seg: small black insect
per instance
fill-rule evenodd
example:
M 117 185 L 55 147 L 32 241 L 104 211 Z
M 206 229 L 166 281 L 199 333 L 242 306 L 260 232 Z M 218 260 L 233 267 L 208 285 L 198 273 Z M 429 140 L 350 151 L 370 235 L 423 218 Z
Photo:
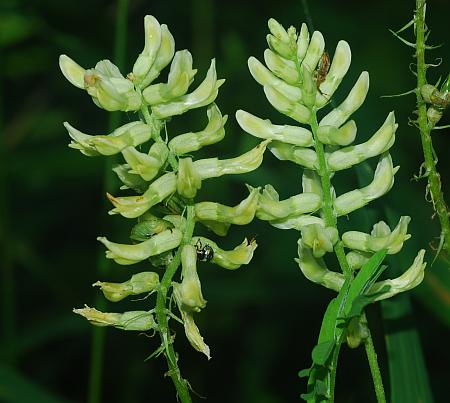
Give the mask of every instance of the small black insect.
M 214 255 L 214 251 L 212 247 L 208 244 L 203 245 L 200 240 L 199 238 L 196 244 L 197 256 L 197 257 L 199 261 L 210 262 Z

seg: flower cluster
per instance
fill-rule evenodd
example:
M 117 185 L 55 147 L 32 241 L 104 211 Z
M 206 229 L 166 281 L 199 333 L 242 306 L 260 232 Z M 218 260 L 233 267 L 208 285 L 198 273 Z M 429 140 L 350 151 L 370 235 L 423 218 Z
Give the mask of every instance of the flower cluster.
M 136 243 L 124 244 L 112 242 L 103 236 L 97 239 L 107 247 L 106 257 L 121 265 L 129 265 L 148 260 L 155 267 L 166 267 L 176 263 L 177 252 L 182 266 L 181 281 L 162 284 L 157 272 L 148 271 L 136 274 L 123 283 L 96 282 L 94 286 L 99 287 L 108 300 L 116 302 L 129 296 L 160 291 L 172 287 L 173 295 L 181 315 L 187 338 L 195 349 L 202 352 L 209 358 L 210 353 L 193 319 L 194 313 L 200 312 L 206 305 L 197 271 L 197 263 L 204 255 L 204 248 L 208 248 L 208 260 L 219 266 L 233 270 L 250 261 L 257 244 L 246 240 L 232 251 L 225 251 L 210 239 L 193 236 L 193 224 L 184 212 L 190 207 L 194 213 L 193 221 L 203 224 L 218 236 L 225 236 L 231 224 L 244 225 L 254 218 L 260 189 L 252 189 L 248 197 L 236 206 L 232 207 L 209 201 L 195 202 L 195 197 L 204 180 L 230 174 L 242 174 L 256 169 L 261 163 L 268 141 L 263 141 L 247 153 L 231 159 L 212 158 L 193 160 L 192 153 L 208 145 L 216 143 L 224 138 L 227 116 L 223 116 L 214 101 L 224 80 L 217 77 L 213 59 L 204 79 L 192 92 L 188 92 L 197 72 L 193 67 L 192 54 L 187 50 L 175 51 L 175 42 L 166 25 L 161 25 L 152 15 L 144 18 L 145 46 L 134 64 L 132 72 L 125 77 L 109 59 L 98 62 L 94 68 L 84 69 L 67 56 L 60 56 L 60 67 L 64 75 L 72 84 L 88 93 L 96 105 L 108 111 L 124 111 L 137 112 L 138 119 L 124 125 L 105 135 L 91 135 L 83 133 L 66 122 L 65 126 L 72 140 L 69 146 L 88 156 L 122 154 L 125 162 L 113 168 L 123 185 L 120 189 L 130 189 L 138 194 L 133 196 L 119 196 L 107 195 L 114 207 L 109 213 L 138 219 L 129 236 Z M 164 326 L 154 317 L 155 309 L 117 313 L 103 313 L 88 307 L 73 310 L 95 325 L 112 326 L 126 330 L 161 330 Z M 208 122 L 203 130 L 162 137 L 161 132 L 171 118 L 199 107 L 206 107 Z M 162 70 L 170 64 L 167 82 L 155 83 Z M 165 315 L 172 315 L 169 307 Z
M 276 158 L 292 162 L 303 167 L 302 187 L 304 192 L 281 201 L 272 184 L 265 186 L 258 200 L 256 216 L 280 229 L 294 229 L 300 232 L 297 261 L 303 274 L 310 280 L 336 291 L 340 290 L 344 282 L 344 274 L 327 268 L 322 256 L 333 250 L 340 238 L 347 251 L 346 258 L 352 271 L 357 271 L 378 251 L 386 249 L 388 254 L 398 253 L 409 236 L 407 230 L 410 217 L 402 217 L 393 231 L 382 221 L 376 224 L 370 234 L 354 231 L 345 232 L 339 237 L 336 224 L 336 217 L 345 216 L 387 193 L 394 184 L 394 175 L 399 167 L 394 167 L 389 151 L 394 143 L 397 126 L 393 112 L 389 113 L 381 127 L 364 143 L 353 145 L 357 132 L 357 124 L 349 118 L 363 104 L 369 88 L 369 75 L 367 71 L 362 72 L 348 95 L 339 105 L 335 106 L 331 99 L 348 70 L 351 62 L 351 52 L 348 43 L 342 40 L 338 42 L 332 61 L 330 61 L 322 34 L 316 31 L 310 36 L 305 23 L 298 34 L 293 26 L 286 30 L 275 19 L 270 19 L 268 24 L 270 33 L 267 37 L 269 48 L 264 51 L 265 65 L 253 56 L 249 58 L 248 65 L 253 78 L 262 86 L 267 99 L 274 108 L 295 121 L 296 125 L 278 125 L 241 110 L 237 111 L 236 118 L 244 131 L 259 138 L 271 140 L 268 148 Z M 364 187 L 337 196 L 333 187 L 324 188 L 324 177 L 332 178 L 335 172 L 345 170 L 374 156 L 380 156 L 372 182 Z M 399 278 L 377 282 L 372 287 L 371 292 L 378 292 L 377 301 L 413 288 L 423 280 L 425 266 L 423 262 L 424 250 L 421 250 L 410 268 Z M 331 108 L 321 119 L 317 120 L 317 112 L 333 103 Z

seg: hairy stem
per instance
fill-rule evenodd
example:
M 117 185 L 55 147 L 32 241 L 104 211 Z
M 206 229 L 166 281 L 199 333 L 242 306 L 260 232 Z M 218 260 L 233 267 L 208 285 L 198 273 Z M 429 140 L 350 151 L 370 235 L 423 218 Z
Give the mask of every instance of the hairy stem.
M 373 382 L 378 403 L 386 403 L 386 399 L 383 384 L 382 379 L 374 346 L 371 334 L 369 328 L 367 328 L 369 333 L 368 337 L 365 341 L 365 348 L 373 380 Z
M 330 381 L 330 392 L 329 403 L 333 403 L 335 399 L 335 387 L 337 368 L 338 359 L 340 351 L 340 349 L 342 345 L 342 341 L 338 343 L 337 342 L 333 355 L 332 360 L 330 364 L 331 368 Z
M 314 112 L 310 122 L 311 129 L 315 140 L 315 149 L 318 157 L 319 165 L 319 173 L 321 180 L 323 195 L 323 200 L 322 211 L 324 216 L 325 224 L 333 227 L 337 229 L 337 218 L 334 211 L 332 195 L 331 178 L 331 173 L 327 166 L 325 155 L 324 146 L 319 140 L 317 136 L 318 124 L 316 115 Z M 378 403 L 385 403 L 386 401 L 383 385 L 376 354 L 370 332 L 368 327 L 369 336 L 365 344 L 366 351 L 375 389 Z M 330 391 L 329 402 L 333 403 L 335 398 L 335 385 L 338 359 L 341 346 L 344 338 L 342 336 L 336 345 L 330 365 L 331 369 L 330 380 Z M 341 268 L 346 278 L 351 282 L 353 277 L 353 273 L 348 264 L 345 254 L 344 248 L 341 239 L 336 244 L 334 248 L 337 257 Z
M 321 182 L 323 194 L 323 202 L 322 209 L 326 226 L 336 228 L 337 230 L 337 219 L 333 205 L 331 181 L 331 173 L 328 168 L 325 156 L 324 146 L 317 137 L 318 125 L 316 111 L 312 111 L 312 116 L 310 122 L 311 129 L 315 140 L 315 150 L 318 157 L 319 166 L 319 170 L 318 172 L 321 179 Z M 341 269 L 346 276 L 350 277 L 353 276 L 347 261 L 342 243 L 340 239 L 336 244 L 334 249 L 340 265 Z
M 182 403 L 189 403 L 191 400 L 188 385 L 186 380 L 182 378 L 177 361 L 177 356 L 173 347 L 168 322 L 167 306 L 166 305 L 168 291 L 172 283 L 172 279 L 180 264 L 181 256 L 181 251 L 184 245 L 188 244 L 192 237 L 195 225 L 195 214 L 193 204 L 187 207 L 187 221 L 185 230 L 182 241 L 172 261 L 167 267 L 164 275 L 161 281 L 158 291 L 156 305 L 156 316 L 160 335 L 169 370 L 168 372 L 175 386 L 179 398 Z
M 443 249 L 450 254 L 450 225 L 448 213 L 441 187 L 441 183 L 440 176 L 436 168 L 436 163 L 431 136 L 432 127 L 428 121 L 426 105 L 422 97 L 420 89 L 427 83 L 426 76 L 425 49 L 426 51 L 425 35 L 426 29 L 425 22 L 426 0 L 416 0 L 415 24 L 416 28 L 416 48 L 417 70 L 417 89 L 416 93 L 417 97 L 418 120 L 424 157 L 424 161 L 428 182 L 427 189 L 429 190 L 434 209 L 438 216 L 441 227 L 441 235 L 443 239 Z
M 141 108 L 141 112 L 144 118 L 145 123 L 149 125 L 153 128 L 153 134 L 152 136 L 155 142 L 164 142 L 160 134 L 160 129 L 164 126 L 164 122 L 158 119 L 156 119 L 149 113 L 148 106 L 144 104 Z M 173 152 L 169 149 L 168 161 L 174 172 L 178 171 L 178 162 Z

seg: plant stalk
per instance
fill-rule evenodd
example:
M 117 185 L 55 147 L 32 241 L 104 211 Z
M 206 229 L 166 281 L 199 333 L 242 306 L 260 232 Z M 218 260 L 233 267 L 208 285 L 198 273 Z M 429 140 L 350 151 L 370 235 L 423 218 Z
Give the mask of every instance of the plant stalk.
M 171 286 L 172 279 L 180 264 L 181 258 L 181 253 L 183 246 L 189 243 L 192 237 L 195 225 L 195 214 L 194 205 L 187 205 L 187 218 L 186 227 L 182 241 L 173 259 L 167 267 L 158 290 L 156 304 L 156 316 L 158 325 L 158 329 L 169 369 L 168 373 L 172 379 L 181 403 L 188 403 L 192 402 L 190 395 L 187 381 L 182 378 L 177 361 L 177 356 L 173 347 L 168 322 L 167 306 L 166 305 L 168 291 Z
M 327 166 L 325 155 L 324 146 L 319 140 L 317 136 L 318 127 L 317 116 L 314 110 L 310 123 L 315 142 L 315 149 L 318 157 L 319 165 L 319 173 L 321 180 L 323 195 L 323 202 L 322 209 L 326 225 L 337 229 L 337 218 L 334 211 L 332 196 L 331 178 L 331 174 Z M 365 345 L 370 368 L 372 375 L 378 402 L 382 403 L 386 402 L 381 376 L 373 343 L 369 329 L 369 337 Z M 333 403 L 335 394 L 335 382 L 337 369 L 337 365 L 342 339 L 337 344 L 330 364 L 331 368 L 330 385 L 330 393 L 329 402 Z M 341 240 L 339 240 L 334 247 L 335 252 L 342 270 L 346 278 L 352 279 L 353 273 L 348 264 L 345 254 L 344 248 Z
M 450 225 L 448 212 L 442 191 L 440 176 L 436 168 L 437 159 L 434 156 L 434 151 L 431 136 L 432 127 L 428 121 L 427 114 L 427 108 L 420 91 L 423 86 L 427 83 L 426 76 L 426 69 L 425 54 L 426 46 L 425 39 L 426 28 L 425 24 L 426 0 L 416 0 L 415 22 L 416 30 L 416 48 L 417 70 L 417 90 L 416 90 L 418 114 L 418 121 L 424 157 L 424 163 L 426 170 L 426 174 L 428 181 L 427 189 L 429 190 L 434 209 L 438 216 L 441 227 L 441 236 L 443 239 L 443 249 L 450 255 Z
M 321 179 L 322 190 L 323 194 L 323 202 L 322 209 L 326 226 L 336 228 L 337 230 L 337 218 L 334 210 L 332 197 L 331 174 L 328 168 L 325 156 L 324 146 L 323 145 L 318 138 L 317 134 L 318 128 L 318 124 L 316 111 L 312 111 L 312 116 L 310 121 L 310 125 L 315 142 L 315 150 L 318 158 L 319 166 L 318 172 Z M 343 246 L 341 240 L 338 240 L 334 248 L 342 271 L 346 277 L 351 277 L 353 274 L 347 262 Z
M 369 365 L 373 380 L 373 382 L 378 403 L 386 403 L 386 399 L 381 374 L 378 363 L 377 356 L 374 346 L 371 334 L 369 328 L 367 328 L 369 334 L 367 338 L 364 343 Z

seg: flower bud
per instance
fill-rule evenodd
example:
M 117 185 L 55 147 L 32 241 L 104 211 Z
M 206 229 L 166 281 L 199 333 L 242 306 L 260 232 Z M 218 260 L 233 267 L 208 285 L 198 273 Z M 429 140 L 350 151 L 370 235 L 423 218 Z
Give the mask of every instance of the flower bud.
M 157 255 L 166 251 L 176 248 L 180 243 L 182 238 L 181 230 L 175 229 L 169 229 L 155 235 L 146 241 L 136 244 L 131 245 L 115 243 L 110 241 L 104 237 L 98 237 L 97 240 L 104 244 L 108 250 L 106 252 L 106 257 L 109 259 L 114 259 L 115 262 L 122 265 L 130 265 L 147 259 L 151 256 Z
M 331 170 L 336 171 L 346 169 L 367 159 L 385 152 L 395 143 L 395 133 L 398 126 L 395 122 L 395 117 L 394 112 L 390 112 L 385 121 L 378 131 L 366 142 L 353 146 L 346 147 L 330 153 L 327 158 L 328 165 Z
M 314 193 L 322 199 L 323 198 L 323 194 L 321 180 L 319 176 L 315 171 L 311 170 L 305 169 L 302 176 L 302 189 L 304 193 Z
M 224 80 L 217 80 L 217 77 L 215 67 L 215 60 L 213 59 L 204 81 L 190 94 L 184 95 L 171 102 L 156 105 L 152 106 L 152 111 L 155 117 L 161 119 L 176 115 L 182 114 L 191 109 L 198 108 L 209 104 L 213 102 L 217 96 L 219 87 L 224 83 Z
M 423 98 L 426 103 L 435 103 L 432 101 L 439 97 L 439 91 L 435 86 L 428 84 L 426 84 L 421 87 L 420 91 Z
M 135 111 L 140 108 L 142 101 L 140 93 L 135 91 L 133 83 L 122 75 L 117 67 L 113 63 L 108 60 L 102 60 L 96 64 L 95 68 L 86 70 L 84 77 L 84 86 L 89 95 L 91 95 L 95 104 L 100 107 L 108 111 Z
M 200 333 L 198 328 L 195 323 L 191 312 L 187 312 L 180 308 L 180 312 L 182 316 L 186 336 L 189 342 L 194 349 L 206 355 L 207 358 L 210 359 L 210 351 L 209 346 L 205 343 L 203 338 Z M 178 304 L 177 297 L 174 291 L 175 299 Z
M 266 185 L 262 194 L 260 194 L 258 201 L 258 205 L 256 214 L 259 219 L 264 220 L 270 220 L 268 221 L 284 218 L 290 216 L 296 216 L 315 211 L 319 209 L 322 203 L 320 196 L 313 193 L 302 193 L 281 201 L 278 200 L 278 195 L 271 185 Z M 277 195 L 274 197 L 273 191 Z
M 148 105 L 153 105 L 170 101 L 185 94 L 187 91 L 197 71 L 192 69 L 192 56 L 189 51 L 185 50 L 175 52 L 168 77 L 168 82 L 152 85 L 144 89 L 143 96 Z
M 350 321 L 346 330 L 346 339 L 347 343 L 350 348 L 357 348 L 364 340 L 368 338 L 370 334 L 367 324 L 367 320 L 362 316 L 358 317 L 353 317 Z
M 344 282 L 343 274 L 328 270 L 324 262 L 321 258 L 316 259 L 311 252 L 312 250 L 304 244 L 303 240 L 299 238 L 298 245 L 298 252 L 299 258 L 294 260 L 299 264 L 300 269 L 307 279 L 333 290 L 338 291 L 340 290 Z
M 182 250 L 181 254 L 182 272 L 182 283 L 172 283 L 173 287 L 173 294 L 178 307 L 182 316 L 186 335 L 190 343 L 196 350 L 204 353 L 210 359 L 210 354 L 209 347 L 205 344 L 193 319 L 193 313 L 198 312 L 206 306 L 206 302 L 202 295 L 200 281 L 197 272 L 196 264 L 197 256 L 197 250 L 195 246 L 191 245 L 185 245 Z
M 163 24 L 161 26 L 161 43 L 155 60 L 147 74 L 143 80 L 139 85 L 140 88 L 145 88 L 159 76 L 161 71 L 169 64 L 174 56 L 175 48 L 175 43 L 174 39 L 172 35 L 168 29 L 167 25 Z
M 113 155 L 119 153 L 126 147 L 139 145 L 147 141 L 151 138 L 152 132 L 151 127 L 144 123 L 139 121 L 135 121 L 124 125 L 118 128 L 108 135 L 88 135 L 72 127 L 67 121 L 63 123 L 73 141 L 68 145 L 71 148 L 80 150 L 83 154 L 88 156 L 107 155 Z
M 112 169 L 114 173 L 115 172 L 119 179 L 123 184 L 120 188 L 121 190 L 132 189 L 140 194 L 145 192 L 148 187 L 148 183 L 143 180 L 139 175 L 129 173 L 131 167 L 127 164 L 121 164 L 116 166 Z
M 290 101 L 294 103 L 296 102 L 300 102 L 302 98 L 302 91 L 298 87 L 288 84 L 284 81 L 278 78 L 257 59 L 251 56 L 248 60 L 248 65 L 250 72 L 255 80 L 264 87 L 270 87 L 273 89 L 275 89 Z
M 86 70 L 75 62 L 65 54 L 59 56 L 59 65 L 60 69 L 67 80 L 73 85 L 81 89 L 85 89 L 84 84 L 84 77 Z
M 433 107 L 435 106 L 430 106 L 427 110 L 427 116 L 428 120 L 431 124 L 433 127 L 439 122 L 443 115 L 443 110 L 439 108 Z
M 74 309 L 73 312 L 84 317 L 94 325 L 99 326 L 112 326 L 122 330 L 139 331 L 145 331 L 158 328 L 151 312 L 143 311 L 132 311 L 121 313 L 105 313 L 89 307 L 85 305 L 85 308 L 78 309 Z
M 301 29 L 297 40 L 297 58 L 299 62 L 302 62 L 306 54 L 309 44 L 309 42 L 310 38 L 308 29 L 306 24 L 302 23 Z
M 345 232 L 342 236 L 342 240 L 345 247 L 365 252 L 376 252 L 382 249 L 387 249 L 387 254 L 394 254 L 400 251 L 404 242 L 410 238 L 410 234 L 407 234 L 408 225 L 410 221 L 410 217 L 406 216 L 402 216 L 399 221 L 396 227 L 392 232 L 385 222 L 381 221 L 374 225 L 370 235 L 362 232 L 354 231 Z
M 298 103 L 298 101 L 293 101 L 288 98 L 280 92 L 276 90 L 269 86 L 264 86 L 264 90 L 266 97 L 273 107 L 282 113 L 300 123 L 308 123 L 311 116 L 311 113 L 307 107 L 303 105 Z
M 302 63 L 302 71 L 303 83 L 302 87 L 303 93 L 302 102 L 309 110 L 315 105 L 317 89 L 316 82 L 313 78 L 313 76 L 306 65 Z
M 315 70 L 319 61 L 320 60 L 325 48 L 325 44 L 323 36 L 320 31 L 314 31 L 310 41 L 308 47 L 306 54 L 302 62 L 302 66 L 307 68 L 311 74 Z
M 236 119 L 243 130 L 256 137 L 264 139 L 277 140 L 286 143 L 299 146 L 308 147 L 313 145 L 312 132 L 302 127 L 286 125 L 273 125 L 269 119 L 264 120 L 242 110 L 238 110 L 236 113 Z
M 127 218 L 136 218 L 143 214 L 153 206 L 162 201 L 176 191 L 176 176 L 172 171 L 163 175 L 153 182 L 142 195 L 136 196 L 115 197 L 109 194 L 106 195 L 115 208 L 108 213 L 110 214 L 120 214 Z
M 168 144 L 169 147 L 175 154 L 180 155 L 189 153 L 200 149 L 206 145 L 214 144 L 220 141 L 224 138 L 225 132 L 224 126 L 227 120 L 228 116 L 226 115 L 222 117 L 221 113 L 217 105 L 213 103 L 208 108 L 207 112 L 208 120 L 208 124 L 205 129 L 199 132 L 191 132 L 182 134 L 174 137 Z
M 191 157 L 187 158 L 183 158 L 179 159 L 178 173 L 177 178 L 177 192 L 183 197 L 190 199 L 194 198 L 198 191 L 201 187 L 201 180 L 200 176 L 198 172 L 195 168 Z
M 362 207 L 372 201 L 382 196 L 390 190 L 394 182 L 394 175 L 400 167 L 393 167 L 391 158 L 388 152 L 382 155 L 376 169 L 373 181 L 367 186 L 363 188 L 354 190 L 337 197 L 334 201 L 335 210 L 338 216 L 345 215 Z
M 174 294 L 178 305 L 181 309 L 187 312 L 200 312 L 206 305 L 206 300 L 202 297 L 201 284 L 198 276 L 196 264 L 197 258 L 197 250 L 195 246 L 191 245 L 185 245 L 182 250 L 181 254 L 182 272 L 182 280 L 181 284 L 177 283 L 173 283 Z
M 161 27 L 156 18 L 150 15 L 146 15 L 144 18 L 144 49 L 138 57 L 133 67 L 132 78 L 137 86 L 144 79 L 154 62 L 161 44 Z
M 294 229 L 300 231 L 302 227 L 313 224 L 318 224 L 324 226 L 325 224 L 321 218 L 307 214 L 306 215 L 292 216 L 287 217 L 282 219 L 274 220 L 270 221 L 270 224 L 276 228 L 283 229 Z
M 167 145 L 162 142 L 157 142 L 151 146 L 148 153 L 139 152 L 135 147 L 128 147 L 122 150 L 122 155 L 131 168 L 130 173 L 139 175 L 146 181 L 151 181 L 156 176 L 167 160 L 169 152 Z
M 336 145 L 345 146 L 350 144 L 356 139 L 357 128 L 356 124 L 354 120 L 350 120 L 343 125 L 339 128 L 334 126 L 319 126 L 317 133 L 319 139 L 322 143 L 330 145 Z
M 376 299 L 377 301 L 389 298 L 399 293 L 407 291 L 415 287 L 421 283 L 424 277 L 424 272 L 426 265 L 423 261 L 425 250 L 421 249 L 418 253 L 412 265 L 408 269 L 407 271 L 397 278 L 393 279 L 376 282 L 370 289 L 370 293 L 375 293 L 380 292 L 387 287 L 389 287 L 389 289 L 378 297 Z
M 130 236 L 131 239 L 140 242 L 148 240 L 152 236 L 174 227 L 174 225 L 170 221 L 156 217 L 149 213 L 147 213 L 142 216 L 140 221 L 132 228 Z
M 361 106 L 365 99 L 369 88 L 369 72 L 363 71 L 345 100 L 337 107 L 333 109 L 320 121 L 319 126 L 334 126 L 338 127 L 345 123 L 352 114 Z
M 291 85 L 298 86 L 301 79 L 301 77 L 295 63 L 293 61 L 285 59 L 269 49 L 264 50 L 264 59 L 266 64 L 271 71 L 279 78 L 285 82 Z
M 250 172 L 258 168 L 262 162 L 266 147 L 270 140 L 265 140 L 249 151 L 237 157 L 229 159 L 221 160 L 217 158 L 212 158 L 197 160 L 193 164 L 201 179 L 202 180 L 209 178 L 218 177 L 223 175 L 236 174 L 240 174 Z
M 301 228 L 302 239 L 305 246 L 310 248 L 313 252 L 314 258 L 320 258 L 326 253 L 333 252 L 333 247 L 338 240 L 338 233 L 336 228 L 332 227 L 324 227 L 320 225 L 316 224 L 312 224 Z
M 275 20 L 274 18 L 270 18 L 268 21 L 268 26 L 270 31 L 272 35 L 278 39 L 283 42 L 289 42 L 290 39 L 288 34 L 282 25 Z
M 339 86 L 343 78 L 346 74 L 349 68 L 351 61 L 351 51 L 350 47 L 346 41 L 341 40 L 337 44 L 332 62 L 331 63 L 330 68 L 324 80 L 319 87 L 320 91 L 317 91 L 316 97 L 316 107 L 321 108 L 327 104 L 336 90 Z
M 215 221 L 224 222 L 237 225 L 245 225 L 249 223 L 253 220 L 256 211 L 259 194 L 259 188 L 255 188 L 250 192 L 249 196 L 236 206 L 232 207 L 213 202 L 202 202 L 195 204 L 195 211 L 196 219 L 200 221 Z
M 159 284 L 159 277 L 157 273 L 153 272 L 142 272 L 132 276 L 129 280 L 122 283 L 114 283 L 97 281 L 93 286 L 98 286 L 109 301 L 116 302 L 121 300 L 131 295 L 138 295 L 144 293 L 148 293 L 156 289 Z
M 210 220 L 196 220 L 205 226 L 207 228 L 214 233 L 219 236 L 226 236 L 230 227 L 230 223 L 221 222 Z
M 288 37 L 288 41 L 286 42 L 277 38 L 273 35 L 269 34 L 266 37 L 269 48 L 277 54 L 286 59 L 290 60 L 294 60 L 296 55 L 295 42 L 292 43 Z
M 371 253 L 366 252 L 354 251 L 350 251 L 350 252 L 346 254 L 346 259 L 351 270 L 354 271 L 358 270 L 369 260 L 372 255 Z
M 288 160 L 312 170 L 317 170 L 319 165 L 317 155 L 315 151 L 311 149 L 299 147 L 281 142 L 277 141 L 273 141 L 268 147 L 269 149 L 276 158 L 280 160 Z

